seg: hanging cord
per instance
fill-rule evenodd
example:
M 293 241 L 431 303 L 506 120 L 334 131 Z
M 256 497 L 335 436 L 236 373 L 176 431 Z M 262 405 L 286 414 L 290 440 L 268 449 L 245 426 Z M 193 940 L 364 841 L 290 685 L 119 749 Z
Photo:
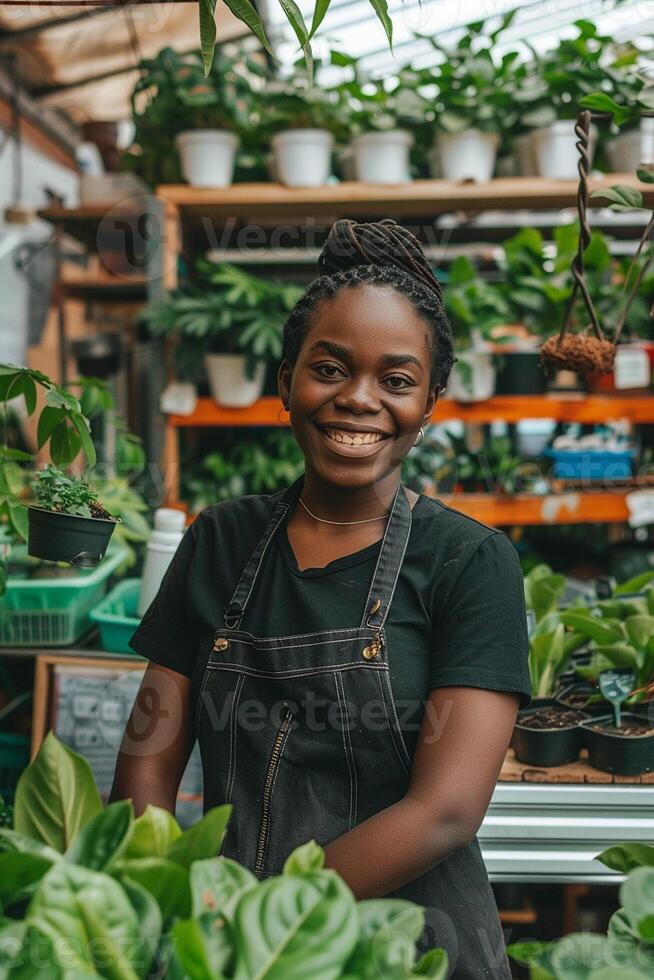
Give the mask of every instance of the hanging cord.
M 579 113 L 575 126 L 575 132 L 578 138 L 576 146 L 579 152 L 578 170 L 579 182 L 576 199 L 580 230 L 577 253 L 572 263 L 571 271 L 575 281 L 557 343 L 558 348 L 571 324 L 578 292 L 581 291 L 597 340 L 605 340 L 589 290 L 585 276 L 585 264 L 584 253 L 590 243 L 592 234 L 588 218 L 588 182 L 591 164 L 589 144 L 590 128 L 592 114 L 588 109 Z

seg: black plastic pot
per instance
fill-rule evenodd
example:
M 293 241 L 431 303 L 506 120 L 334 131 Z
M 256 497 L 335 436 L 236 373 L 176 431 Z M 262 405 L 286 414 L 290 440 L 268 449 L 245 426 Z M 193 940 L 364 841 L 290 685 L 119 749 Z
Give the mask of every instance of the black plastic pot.
M 591 718 L 581 724 L 583 738 L 588 750 L 590 765 L 599 770 L 621 775 L 632 776 L 654 770 L 654 733 L 637 736 L 622 736 L 600 731 L 593 730 L 592 726 L 604 722 L 613 723 L 613 714 L 607 714 L 596 718 Z M 645 720 L 641 715 L 625 711 L 622 715 L 622 722 L 631 721 L 641 723 Z
M 560 729 L 532 729 L 521 725 L 521 720 L 537 712 L 540 708 L 554 706 L 563 708 L 554 697 L 547 699 L 535 699 L 529 706 L 518 713 L 518 717 L 514 730 L 511 744 L 518 761 L 531 765 L 546 768 L 563 765 L 574 761 L 578 758 L 583 744 L 580 724 Z
M 122 336 L 118 333 L 105 333 L 82 338 L 72 341 L 72 347 L 80 374 L 105 379 L 112 376 L 118 372 L 121 366 L 122 356 Z
M 539 351 L 507 351 L 498 355 L 498 368 L 496 380 L 496 394 L 509 395 L 541 394 L 545 392 L 547 384 L 547 379 L 540 362 Z
M 51 511 L 36 507 L 28 507 L 28 555 L 51 561 L 60 561 L 83 567 L 94 567 L 101 561 L 105 554 L 107 546 L 118 520 L 111 520 L 99 518 L 89 518 Z
M 567 709 L 576 708 L 593 717 L 604 715 L 610 710 L 610 706 L 604 698 L 596 702 L 571 705 L 566 703 L 565 698 L 570 695 L 579 695 L 588 698 L 599 693 L 597 688 L 590 684 L 580 681 L 568 685 L 561 689 L 556 695 L 556 701 Z

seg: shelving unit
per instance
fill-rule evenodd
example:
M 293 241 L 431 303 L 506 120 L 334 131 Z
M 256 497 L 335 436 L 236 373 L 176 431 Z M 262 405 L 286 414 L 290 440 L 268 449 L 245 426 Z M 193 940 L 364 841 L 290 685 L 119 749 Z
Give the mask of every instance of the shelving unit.
M 177 286 L 177 262 L 172 259 L 182 254 L 189 257 L 201 250 L 216 259 L 228 254 L 230 261 L 239 261 L 232 244 L 241 231 L 249 264 L 271 260 L 275 266 L 298 264 L 298 236 L 290 233 L 304 231 L 304 250 L 315 249 L 333 221 L 342 216 L 376 219 L 387 216 L 419 226 L 427 243 L 436 218 L 448 214 L 466 216 L 488 211 L 543 210 L 575 206 L 578 182 L 524 177 L 498 179 L 482 184 L 426 180 L 397 185 L 378 185 L 348 182 L 307 189 L 288 188 L 278 184 L 236 184 L 224 189 L 200 189 L 182 185 L 164 185 L 156 190 L 165 214 L 160 265 L 166 289 Z M 486 424 L 501 420 L 513 424 L 529 418 L 589 423 L 625 419 L 635 424 L 654 423 L 654 397 L 624 394 L 579 396 L 498 396 L 483 402 L 461 404 L 445 397 L 438 402 L 432 420 L 438 423 L 456 419 L 466 423 Z M 456 494 L 444 502 L 481 521 L 495 526 L 598 522 L 622 523 L 628 519 L 627 486 L 608 489 L 587 489 L 541 495 Z M 167 415 L 163 462 L 169 506 L 182 506 L 179 482 L 179 431 L 217 427 L 283 426 L 289 423 L 280 421 L 281 402 L 275 397 L 264 397 L 246 409 L 224 409 L 208 398 L 200 398 L 192 415 Z M 591 191 L 620 184 L 640 189 L 648 206 L 654 207 L 654 186 L 640 183 L 633 174 L 611 174 L 591 179 Z M 270 232 L 280 225 L 289 233 L 285 247 L 271 247 Z M 590 197 L 592 208 L 605 204 L 600 197 Z

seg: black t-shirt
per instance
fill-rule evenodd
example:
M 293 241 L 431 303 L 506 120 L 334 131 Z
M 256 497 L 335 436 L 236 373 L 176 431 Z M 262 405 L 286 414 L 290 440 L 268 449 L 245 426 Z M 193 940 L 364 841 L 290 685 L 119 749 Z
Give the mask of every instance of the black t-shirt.
M 521 708 L 529 703 L 528 637 L 522 573 L 516 552 L 504 531 L 495 530 L 444 505 L 440 500 L 421 495 L 414 505 L 409 540 L 386 625 L 391 687 L 409 752 L 413 752 L 426 698 L 434 687 L 467 686 L 519 693 Z M 267 526 L 279 495 L 244 495 L 206 507 L 186 531 L 157 594 L 130 641 L 130 647 L 147 658 L 190 677 L 192 702 L 196 701 L 215 629 L 224 626 L 223 613 L 233 594 L 242 571 Z M 299 569 L 285 530 L 290 510 L 273 537 L 240 627 L 260 637 L 284 636 L 328 629 L 359 626 L 382 540 L 320 568 Z

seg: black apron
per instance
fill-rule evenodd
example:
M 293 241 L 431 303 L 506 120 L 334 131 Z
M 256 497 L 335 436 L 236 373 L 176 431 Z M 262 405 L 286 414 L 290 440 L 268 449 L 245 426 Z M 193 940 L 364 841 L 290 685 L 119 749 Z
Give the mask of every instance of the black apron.
M 303 489 L 304 474 L 280 495 L 267 528 L 245 567 L 224 616 L 224 626 L 217 628 L 199 691 L 195 720 L 204 773 L 204 809 L 229 802 L 234 808 L 221 853 L 242 863 L 260 879 L 281 873 L 286 858 L 298 846 L 313 838 L 322 847 L 405 796 L 408 787 L 411 762 L 393 703 L 385 627 L 411 528 L 411 508 L 401 483 L 395 495 L 360 626 L 286 636 L 258 637 L 239 628 L 248 604 L 254 600 L 257 577 L 275 532 Z M 476 840 L 451 854 L 425 874 L 387 896 L 409 899 L 425 907 L 425 928 L 418 945 L 420 951 L 436 946 L 446 948 L 450 961 L 449 978 L 507 980 L 511 978 L 495 901 Z

